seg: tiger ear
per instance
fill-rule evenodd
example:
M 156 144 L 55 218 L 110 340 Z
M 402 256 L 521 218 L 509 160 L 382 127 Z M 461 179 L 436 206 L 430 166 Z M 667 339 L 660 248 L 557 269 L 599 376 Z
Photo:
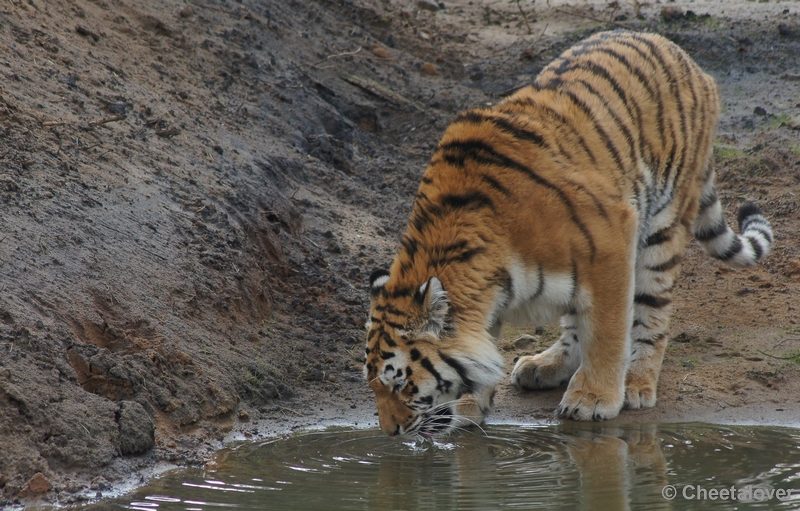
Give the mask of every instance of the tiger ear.
M 370 290 L 370 297 L 374 300 L 378 296 L 390 277 L 390 272 L 384 269 L 377 269 L 372 272 L 369 278 Z
M 424 316 L 424 321 L 421 327 L 417 330 L 417 335 L 434 335 L 438 339 L 445 328 L 450 306 L 446 291 L 443 288 L 439 279 L 435 277 L 431 277 L 427 282 L 420 287 L 415 295 L 415 301 L 421 306 Z

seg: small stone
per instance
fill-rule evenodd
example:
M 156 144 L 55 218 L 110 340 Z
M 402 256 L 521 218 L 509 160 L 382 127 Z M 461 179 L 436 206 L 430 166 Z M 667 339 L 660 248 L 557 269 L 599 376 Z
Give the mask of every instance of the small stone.
M 678 6 L 664 6 L 661 11 L 661 16 L 664 20 L 668 22 L 683 19 L 684 15 L 682 8 Z
M 514 341 L 514 347 L 519 350 L 523 350 L 529 348 L 538 338 L 527 334 L 521 336 Z
M 421 67 L 421 71 L 425 74 L 432 76 L 433 76 L 439 73 L 438 72 L 436 68 L 432 63 L 428 62 L 425 62 Z
M 417 6 L 419 9 L 431 12 L 435 12 L 439 10 L 439 6 L 435 3 L 431 1 L 427 0 L 417 0 Z
M 126 115 L 127 104 L 123 101 L 114 101 L 116 102 L 109 103 L 107 109 L 112 113 L 119 115 Z
M 249 413 L 245 410 L 240 410 L 239 414 L 238 415 L 238 419 L 243 422 L 247 422 L 251 419 Z
M 224 149 L 219 145 L 215 145 L 212 149 L 220 155 L 223 155 L 224 153 Z
M 764 116 L 768 115 L 767 114 L 767 112 L 763 107 L 757 106 L 759 107 L 755 107 L 754 112 L 755 115 Z
M 787 37 L 796 37 L 800 34 L 800 30 L 797 29 L 785 23 L 778 24 L 778 29 L 780 36 Z
M 194 13 L 194 11 L 192 7 L 188 5 L 184 7 L 179 11 L 179 13 L 180 17 L 185 18 L 191 17 Z
M 371 49 L 373 53 L 374 54 L 379 57 L 384 59 L 388 59 L 389 57 L 388 51 L 380 46 L 376 44 Z

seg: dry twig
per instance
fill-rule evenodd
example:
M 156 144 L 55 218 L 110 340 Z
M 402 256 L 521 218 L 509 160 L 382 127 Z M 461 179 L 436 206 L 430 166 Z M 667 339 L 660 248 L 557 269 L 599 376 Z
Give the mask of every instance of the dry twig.
M 521 3 L 520 5 L 520 0 L 516 0 L 516 4 L 522 16 L 524 21 L 527 28 L 528 34 L 530 35 L 532 34 L 532 30 L 526 14 L 522 8 Z
M 333 58 L 337 58 L 347 56 L 352 56 L 357 54 L 363 49 L 360 46 L 356 51 L 352 52 L 345 52 L 337 54 L 330 55 L 312 65 L 311 67 L 316 68 L 320 64 L 328 60 Z

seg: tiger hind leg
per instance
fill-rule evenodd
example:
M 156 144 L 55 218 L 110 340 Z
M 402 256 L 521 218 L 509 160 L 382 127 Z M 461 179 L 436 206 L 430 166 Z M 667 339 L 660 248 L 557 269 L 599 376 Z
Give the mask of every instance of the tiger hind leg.
M 672 299 L 674 282 L 680 271 L 680 262 L 681 258 L 680 253 L 663 258 L 664 262 L 648 265 L 644 256 L 637 262 L 636 283 L 636 292 L 634 296 L 634 317 L 631 333 L 631 350 L 625 384 L 625 407 L 632 409 L 648 408 L 656 405 L 657 385 L 667 341 L 667 332 L 672 312 Z M 649 246 L 643 249 L 645 256 Z
M 547 389 L 555 388 L 567 383 L 579 366 L 581 360 L 576 313 L 569 313 L 562 317 L 561 322 L 563 330 L 560 338 L 545 351 L 537 355 L 520 357 L 517 361 L 511 375 L 511 380 L 518 388 L 526 390 Z
M 686 218 L 687 212 L 678 221 L 674 220 L 673 213 L 668 209 L 654 219 L 637 252 L 633 306 L 634 314 L 631 332 L 631 347 L 625 383 L 625 407 L 632 409 L 648 408 L 656 405 L 658 380 L 668 339 L 667 334 L 673 309 L 672 302 L 675 281 L 679 276 L 683 254 L 687 242 L 690 220 Z M 671 224 L 667 227 L 661 227 L 667 222 Z

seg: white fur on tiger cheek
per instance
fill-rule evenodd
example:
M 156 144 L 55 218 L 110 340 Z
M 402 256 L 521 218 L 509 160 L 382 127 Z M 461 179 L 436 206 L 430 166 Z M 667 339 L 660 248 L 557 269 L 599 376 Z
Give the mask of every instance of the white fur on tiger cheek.
M 379 372 L 379 380 L 385 385 L 390 388 L 401 388 L 405 385 L 407 378 L 408 359 L 405 353 L 398 351 L 394 351 L 394 356 L 384 361 L 382 367 Z

